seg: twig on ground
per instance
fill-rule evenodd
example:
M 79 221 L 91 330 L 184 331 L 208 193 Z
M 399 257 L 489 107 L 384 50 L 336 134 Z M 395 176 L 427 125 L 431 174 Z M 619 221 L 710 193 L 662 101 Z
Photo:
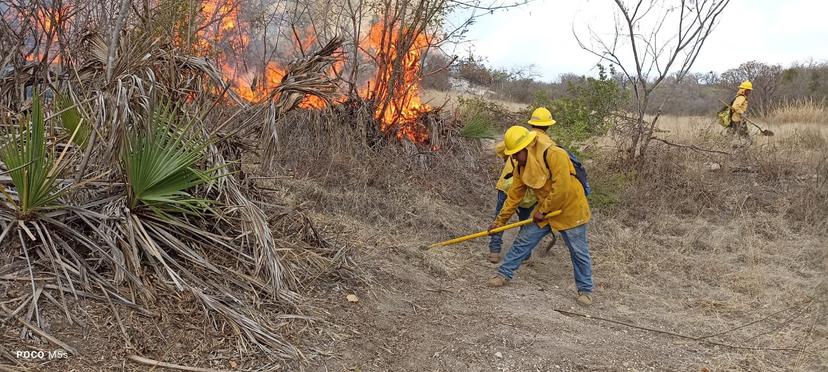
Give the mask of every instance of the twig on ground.
M 13 357 L 13 355 L 11 351 L 7 349 L 1 344 L 0 345 L 0 357 L 2 357 L 10 361 L 16 365 L 18 366 L 22 366 L 18 358 Z M 12 368 L 1 364 L 0 365 L 0 371 L 4 371 L 3 367 L 4 368 Z M 13 370 L 17 371 L 16 369 L 11 369 L 9 370 Z
M 124 325 L 120 317 L 118 309 L 116 309 L 108 294 L 108 293 L 101 283 L 98 283 L 100 288 L 101 288 L 102 292 L 106 298 L 108 304 L 117 322 L 122 335 L 127 347 L 131 349 L 135 349 L 131 342 Z
M 446 292 L 450 293 L 454 293 L 454 291 L 448 289 L 442 288 L 425 288 L 426 291 L 439 293 Z
M 582 318 L 599 320 L 641 330 L 668 335 L 707 344 L 735 349 L 762 351 L 776 351 L 805 352 L 805 350 L 796 348 L 772 348 L 754 347 L 734 345 L 712 341 L 698 337 L 690 336 L 674 332 L 655 329 L 612 319 L 595 316 L 554 308 L 552 310 L 565 315 L 582 317 Z
M 795 309 L 803 305 L 805 303 L 803 302 L 797 304 L 783 309 L 761 318 L 741 325 L 733 328 L 716 333 L 698 337 L 699 341 L 705 339 L 718 336 L 738 330 L 760 322 L 766 320 L 779 314 L 787 311 Z
M 163 362 L 150 359 L 135 355 L 129 355 L 128 359 L 138 363 L 150 366 L 167 368 L 185 371 L 202 372 L 219 372 L 223 370 L 220 370 L 207 368 L 193 367 L 186 366 Z
M 76 349 L 73 348 L 67 344 L 47 333 L 38 327 L 25 320 L 18 316 L 13 316 L 16 320 L 33 331 L 35 333 L 46 339 L 50 342 L 60 347 L 64 350 L 71 354 L 76 355 L 77 353 Z
M 743 340 L 743 342 L 751 341 L 758 338 L 778 331 L 784 327 L 792 322 L 793 320 L 798 318 L 805 314 L 805 312 L 811 307 L 809 306 L 813 303 L 812 299 L 802 310 L 796 313 L 792 316 L 785 320 L 780 323 L 773 328 L 767 331 L 758 333 L 751 336 Z
M 0 372 L 26 372 L 30 370 L 26 369 L 19 367 L 8 366 L 0 364 Z

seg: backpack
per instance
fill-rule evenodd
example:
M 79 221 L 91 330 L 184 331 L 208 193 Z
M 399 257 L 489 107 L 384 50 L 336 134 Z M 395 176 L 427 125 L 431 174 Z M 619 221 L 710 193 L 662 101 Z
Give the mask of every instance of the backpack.
M 574 175 L 578 180 L 581 184 L 587 197 L 591 194 L 591 189 L 588 181 L 588 177 L 587 172 L 585 168 L 579 159 L 571 152 L 562 146 L 558 145 L 558 147 L 564 150 L 568 155 L 570 160 L 574 167 L 576 172 Z M 543 154 L 544 161 L 546 165 L 547 169 L 551 169 L 549 166 L 547 158 L 547 153 L 549 149 L 547 148 Z
M 733 104 L 738 96 L 738 94 L 731 102 L 729 106 L 723 107 L 717 114 L 717 116 L 721 125 L 726 128 L 731 126 L 732 120 L 732 115 L 733 113 L 732 108 Z
M 721 125 L 726 128 L 730 126 L 731 124 L 731 116 L 732 116 L 730 107 L 725 107 L 719 112 L 718 112 L 717 116 Z

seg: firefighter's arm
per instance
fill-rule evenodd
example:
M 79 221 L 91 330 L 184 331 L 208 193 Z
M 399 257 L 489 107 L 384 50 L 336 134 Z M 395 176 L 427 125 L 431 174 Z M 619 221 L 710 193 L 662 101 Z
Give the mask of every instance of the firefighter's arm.
M 515 212 L 526 193 L 527 187 L 518 176 L 513 174 L 513 182 L 507 194 L 507 198 L 499 214 L 496 218 L 492 226 L 496 227 L 503 226 Z
M 566 201 L 567 192 L 572 187 L 571 183 L 573 182 L 570 171 L 570 161 L 565 151 L 559 151 L 551 147 L 547 154 L 547 161 L 551 172 L 551 176 L 549 182 L 551 182 L 551 188 L 550 192 L 545 199 L 538 201 L 539 205 L 539 211 L 545 214 L 558 210 L 562 210 Z

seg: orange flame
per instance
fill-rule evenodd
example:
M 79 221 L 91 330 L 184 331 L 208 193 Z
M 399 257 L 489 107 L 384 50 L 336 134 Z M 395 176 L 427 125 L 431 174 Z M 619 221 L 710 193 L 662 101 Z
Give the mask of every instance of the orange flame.
M 401 33 L 399 28 L 387 27 L 385 23 L 379 22 L 372 26 L 367 38 L 365 46 L 375 51 L 375 58 L 378 62 L 378 69 L 374 79 L 370 81 L 360 94 L 364 98 L 373 99 L 378 105 L 374 114 L 381 125 L 381 129 L 385 132 L 396 130 L 396 135 L 398 139 L 406 138 L 416 143 L 422 143 L 428 140 L 428 130 L 418 121 L 423 113 L 432 110 L 429 106 L 421 102 L 419 90 L 421 63 L 421 54 L 429 45 L 428 36 L 422 33 L 406 36 L 412 40 L 408 48 L 401 48 L 406 41 L 398 39 Z M 396 77 L 394 67 L 399 58 L 401 62 L 402 70 Z M 403 29 L 401 34 L 405 34 L 408 30 Z M 399 53 L 405 53 L 401 58 Z
M 421 124 L 420 117 L 432 108 L 420 101 L 420 77 L 422 52 L 429 46 L 430 40 L 425 33 L 409 34 L 401 41 L 399 36 L 410 32 L 397 26 L 379 22 L 373 25 L 368 34 L 360 43 L 360 49 L 370 51 L 372 60 L 377 62 L 377 70 L 373 78 L 368 80 L 358 92 L 361 98 L 375 102 L 377 106 L 374 113 L 382 131 L 393 134 L 399 139 L 404 138 L 416 143 L 423 143 L 429 140 L 428 130 Z M 200 12 L 202 23 L 197 34 L 198 38 L 193 45 L 197 53 L 209 54 L 214 56 L 220 69 L 229 82 L 232 90 L 242 98 L 250 102 L 259 102 L 268 98 L 273 89 L 279 85 L 286 73 L 286 69 L 272 60 L 263 67 L 248 67 L 245 57 L 250 43 L 250 26 L 240 19 L 240 0 L 205 0 Z M 306 54 L 316 41 L 315 34 L 309 30 L 298 32 L 293 29 L 294 51 Z M 308 95 L 298 104 L 303 109 L 318 109 L 326 107 L 329 103 L 317 96 Z M 332 76 L 343 69 L 345 62 L 344 57 L 334 64 L 328 72 Z M 330 103 L 342 103 L 348 98 L 341 94 Z M 401 61 L 401 72 L 393 67 Z
M 254 66 L 252 71 L 246 67 L 245 58 L 250 42 L 250 33 L 249 26 L 239 18 L 241 1 L 237 0 L 205 0 L 201 9 L 202 24 L 197 33 L 197 40 L 193 45 L 197 53 L 206 54 L 214 54 L 219 68 L 225 77 L 229 79 L 230 88 L 240 97 L 250 102 L 259 102 L 268 98 L 273 89 L 279 85 L 286 73 L 286 69 L 274 61 L 270 61 L 262 68 L 258 72 Z M 327 104 L 323 99 L 313 96 L 307 96 L 299 105 L 304 108 L 324 108 Z M 297 41 L 295 47 L 303 51 L 307 50 L 316 40 L 313 34 L 306 32 L 301 40 Z M 220 51 L 216 52 L 212 49 L 217 45 L 221 45 Z
M 65 10 L 60 8 L 37 8 L 32 17 L 35 32 L 34 39 L 34 43 L 30 52 L 23 56 L 24 60 L 31 62 L 39 62 L 45 58 L 49 64 L 58 64 L 62 61 L 58 48 L 58 35 L 56 25 L 52 22 L 56 22 L 58 25 L 63 23 L 65 16 Z M 19 14 L 20 19 L 27 18 L 27 14 Z

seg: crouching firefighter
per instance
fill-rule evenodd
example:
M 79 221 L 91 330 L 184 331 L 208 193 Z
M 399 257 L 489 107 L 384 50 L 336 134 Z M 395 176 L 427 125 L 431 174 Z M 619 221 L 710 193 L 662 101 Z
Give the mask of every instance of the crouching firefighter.
M 519 232 L 510 250 L 499 267 L 497 275 L 487 281 L 490 287 L 500 287 L 508 284 L 523 260 L 529 257 L 536 246 L 546 235 L 551 233 L 553 229 L 559 231 L 569 251 L 573 267 L 575 281 L 578 292 L 577 301 L 583 305 L 591 305 L 593 287 L 591 259 L 588 246 L 587 233 L 587 223 L 592 215 L 586 197 L 585 185 L 578 178 L 575 167 L 567 151 L 555 145 L 551 141 L 539 140 L 537 132 L 518 126 L 512 126 L 504 135 L 505 154 L 510 155 L 514 165 L 513 181 L 502 209 L 488 230 L 504 225 L 515 212 L 527 191 L 533 189 L 538 203 L 532 213 L 535 223 L 524 226 Z M 547 219 L 546 215 L 558 209 L 562 212 Z

